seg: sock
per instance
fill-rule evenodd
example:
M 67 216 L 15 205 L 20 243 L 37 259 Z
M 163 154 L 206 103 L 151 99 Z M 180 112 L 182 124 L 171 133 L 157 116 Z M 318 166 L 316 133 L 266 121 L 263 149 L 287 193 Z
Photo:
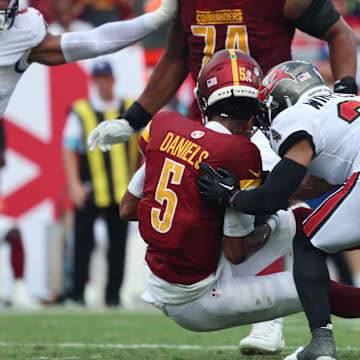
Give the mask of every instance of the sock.
M 315 210 L 303 207 L 299 207 L 292 210 L 294 214 L 296 222 L 296 229 L 297 233 L 301 228 L 302 226 L 302 222 Z
M 331 309 L 331 313 L 338 316 L 346 318 L 356 318 L 360 317 L 360 288 L 358 288 L 331 281 L 330 285 L 329 296 L 330 303 Z
M 11 256 L 11 263 L 14 276 L 15 279 L 22 278 L 23 278 L 24 274 L 24 250 L 21 237 L 19 234 L 15 234 L 17 235 L 13 235 L 9 241 L 10 242 Z
M 296 287 L 303 308 L 308 320 L 311 331 L 315 329 L 326 325 L 331 322 L 330 315 L 329 288 L 330 284 L 329 274 L 326 262 L 327 254 L 313 246 L 302 230 L 296 234 L 294 241 L 294 266 L 293 270 Z

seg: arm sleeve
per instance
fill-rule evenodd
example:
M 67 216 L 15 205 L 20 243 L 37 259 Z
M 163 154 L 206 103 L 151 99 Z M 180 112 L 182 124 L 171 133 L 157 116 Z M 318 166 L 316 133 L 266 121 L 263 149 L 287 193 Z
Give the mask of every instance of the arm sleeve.
M 305 10 L 301 16 L 294 22 L 295 27 L 296 27 L 308 34 L 316 37 L 321 38 L 334 23 L 339 20 L 340 16 L 339 12 L 335 8 L 330 0 L 313 0 L 309 6 Z
M 113 22 L 105 24 L 89 31 L 64 33 L 61 38 L 61 46 L 66 62 L 70 62 L 111 53 L 120 50 L 137 42 L 157 29 L 158 25 L 154 24 L 151 18 L 151 13 L 149 13 L 130 20 Z
M 132 178 L 128 186 L 128 190 L 131 194 L 140 199 L 142 199 L 144 196 L 143 190 L 144 186 L 145 176 L 145 162 L 135 173 Z
M 233 207 L 234 209 L 245 213 L 257 215 L 264 215 L 273 213 L 280 209 L 286 209 L 288 206 L 288 200 L 298 187 L 306 174 L 307 168 L 288 158 L 283 158 L 274 168 L 272 172 L 268 176 L 264 184 L 256 189 L 248 191 L 239 191 L 233 200 Z

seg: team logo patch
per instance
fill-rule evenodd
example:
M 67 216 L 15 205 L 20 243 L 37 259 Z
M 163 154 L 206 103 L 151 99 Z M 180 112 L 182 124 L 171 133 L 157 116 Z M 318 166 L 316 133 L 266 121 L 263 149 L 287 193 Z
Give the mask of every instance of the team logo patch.
M 205 132 L 200 130 L 196 130 L 191 133 L 191 138 L 195 139 L 199 139 L 205 135 Z
M 273 140 L 277 142 L 277 141 L 281 140 L 281 134 L 275 130 L 273 129 L 271 129 L 271 135 L 273 139 Z
M 310 79 L 311 79 L 311 74 L 310 76 L 309 72 L 304 72 L 306 73 L 303 73 L 299 75 L 298 74 L 298 79 L 302 82 L 307 80 Z
M 208 79 L 207 82 L 207 87 L 209 88 L 218 84 L 217 78 L 215 77 Z
M 289 74 L 287 71 L 287 67 L 284 65 L 276 67 L 268 76 L 267 75 L 260 85 L 259 90 L 258 99 L 263 102 L 266 98 L 272 91 L 279 82 L 285 79 L 289 79 L 295 81 L 297 81 L 296 80 L 293 75 Z

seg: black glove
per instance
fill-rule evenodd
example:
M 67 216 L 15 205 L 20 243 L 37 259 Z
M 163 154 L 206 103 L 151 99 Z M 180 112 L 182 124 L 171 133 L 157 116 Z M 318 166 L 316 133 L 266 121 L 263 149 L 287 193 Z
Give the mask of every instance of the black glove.
M 358 87 L 356 82 L 354 78 L 349 76 L 348 76 L 346 77 L 345 77 L 340 80 L 335 81 L 334 86 L 334 91 L 335 93 L 339 93 L 352 94 L 357 95 L 358 91 Z
M 229 201 L 236 192 L 240 190 L 240 185 L 239 178 L 235 175 L 229 171 L 223 168 L 219 168 L 217 173 L 211 166 L 204 162 L 201 162 L 199 165 L 201 170 L 203 171 L 204 175 L 198 177 L 196 182 L 200 189 L 201 196 L 205 199 L 213 200 L 222 205 L 226 207 L 229 205 Z

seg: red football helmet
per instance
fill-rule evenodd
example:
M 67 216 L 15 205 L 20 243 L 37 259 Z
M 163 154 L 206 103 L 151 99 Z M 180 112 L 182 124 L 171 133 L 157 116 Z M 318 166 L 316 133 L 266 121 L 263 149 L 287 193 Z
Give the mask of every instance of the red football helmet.
M 208 111 L 210 106 L 221 100 L 232 97 L 242 97 L 256 99 L 258 94 L 258 88 L 262 79 L 263 75 L 260 67 L 255 60 L 246 53 L 242 51 L 234 49 L 226 49 L 216 52 L 204 67 L 199 75 L 196 87 L 194 91 L 197 99 L 198 105 L 203 115 L 204 122 L 206 122 L 209 116 Z

